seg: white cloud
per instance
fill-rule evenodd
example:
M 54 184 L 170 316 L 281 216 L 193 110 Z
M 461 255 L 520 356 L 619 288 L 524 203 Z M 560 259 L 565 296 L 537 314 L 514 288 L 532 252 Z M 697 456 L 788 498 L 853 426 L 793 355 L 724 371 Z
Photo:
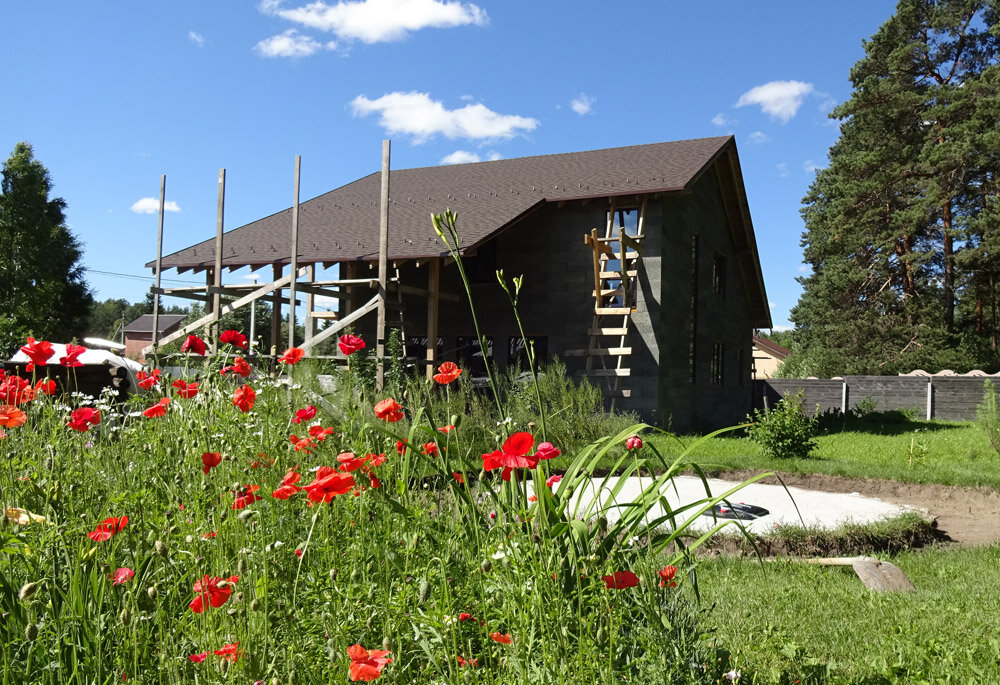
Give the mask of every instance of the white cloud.
M 446 109 L 441 102 L 432 100 L 427 93 L 414 92 L 392 92 L 372 101 L 363 95 L 357 96 L 350 104 L 355 116 L 365 116 L 373 112 L 380 113 L 380 123 L 389 134 L 400 133 L 413 135 L 417 142 L 422 142 L 438 134 L 451 139 L 459 138 L 472 139 L 509 139 L 521 132 L 532 131 L 540 124 L 536 118 L 499 114 L 478 103 L 451 110 Z
M 768 303 L 769 309 L 773 309 L 777 306 L 775 302 L 769 301 Z
M 277 16 L 309 28 L 331 32 L 343 39 L 357 39 L 369 44 L 403 39 L 411 32 L 430 27 L 437 28 L 447 28 L 472 24 L 480 27 L 489 21 L 486 12 L 475 4 L 452 1 L 428 0 L 341 0 L 333 4 L 318 0 L 299 7 L 288 9 L 283 8 L 281 0 L 264 0 L 259 6 L 261 12 Z
M 736 105 L 737 107 L 758 104 L 764 113 L 785 123 L 794 117 L 807 95 L 814 89 L 812 84 L 798 81 L 774 81 L 755 87 L 742 95 Z
M 502 159 L 504 157 L 498 152 L 494 151 L 490 151 L 487 155 L 487 161 L 494 161 Z
M 716 126 L 722 128 L 729 126 L 733 123 L 732 120 L 728 119 L 723 113 L 719 113 L 711 119 L 711 123 Z
M 475 153 L 462 150 L 458 150 L 441 159 L 441 164 L 459 164 L 477 162 L 481 161 L 479 155 Z
M 752 132 L 748 138 L 749 143 L 757 145 L 768 142 L 772 139 L 764 133 L 759 131 Z
M 152 197 L 144 197 L 137 201 L 130 207 L 131 211 L 141 214 L 155 214 L 159 212 L 159 199 Z M 177 212 L 181 211 L 177 203 L 173 201 L 165 201 L 164 206 L 164 210 L 168 212 Z
M 320 43 L 311 37 L 300 34 L 294 29 L 289 29 L 282 33 L 258 42 L 254 49 L 259 54 L 265 57 L 291 57 L 296 58 L 309 56 L 325 49 L 332 50 L 336 48 L 336 42 Z
M 813 162 L 814 161 L 810 159 L 803 162 L 803 167 L 804 171 L 811 174 L 823 168 Z
M 773 325 L 770 330 L 773 332 L 779 332 L 790 331 L 794 330 L 794 326 L 788 325 Z
M 205 42 L 205 38 L 199 33 L 195 31 L 190 30 L 188 34 L 189 40 L 193 43 L 199 47 L 203 46 Z
M 570 101 L 570 106 L 573 111 L 579 115 L 584 115 L 590 112 L 596 99 L 583 93 L 582 93 Z
M 788 176 L 789 172 L 787 163 L 780 163 L 776 165 L 779 177 L 784 178 Z
M 810 270 L 810 266 L 805 264 L 801 264 L 797 267 L 797 271 L 800 273 L 808 273 Z

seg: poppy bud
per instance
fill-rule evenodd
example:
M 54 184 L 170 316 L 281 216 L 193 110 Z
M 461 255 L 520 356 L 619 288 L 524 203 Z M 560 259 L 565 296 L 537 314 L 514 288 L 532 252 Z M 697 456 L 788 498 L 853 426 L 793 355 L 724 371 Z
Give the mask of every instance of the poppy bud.
M 336 580 L 336 579 L 338 575 L 338 569 L 336 568 L 332 568 L 329 572 L 329 576 L 331 580 Z
M 239 611 L 235 606 L 227 610 L 227 615 L 232 616 L 236 616 L 239 612 Z
M 430 591 L 430 584 L 426 579 L 422 579 L 419 584 L 418 589 L 418 599 L 419 603 L 423 604 L 427 601 Z
M 19 600 L 23 601 L 27 599 L 33 595 L 37 591 L 39 584 L 36 582 L 30 582 L 21 587 L 18 596 Z
M 53 461 L 52 457 L 47 457 L 44 461 L 44 468 L 47 470 L 51 470 L 53 467 Z
M 599 516 L 597 522 L 598 528 L 602 534 L 606 534 L 608 530 L 608 519 L 604 516 Z
M 192 544 L 195 540 L 193 536 L 188 534 L 185 538 L 185 542 L 188 544 Z
M 537 544 L 541 543 L 542 539 L 537 533 L 533 533 L 531 536 L 531 541 L 536 544 Z
M 367 630 L 371 630 L 373 626 L 375 617 L 373 614 L 366 622 L 366 628 Z
M 238 518 L 243 521 L 246 521 L 256 516 L 258 512 L 252 509 L 245 509 L 238 514 Z
M 175 485 L 180 485 L 182 481 L 181 475 L 178 473 L 179 474 L 175 474 L 174 481 Z
M 255 612 L 260 610 L 260 608 L 261 604 L 259 599 L 254 599 L 251 603 L 250 605 L 250 609 Z
M 166 544 L 160 540 L 155 540 L 154 547 L 156 554 L 163 558 L 168 558 L 168 550 Z
M 600 626 L 597 631 L 595 638 L 597 643 L 601 643 L 604 639 L 604 627 Z
M 228 581 L 224 580 L 219 580 L 216 585 L 217 585 L 218 589 L 223 590 L 229 586 L 230 584 Z
M 484 572 L 488 572 L 492 569 L 492 564 L 490 560 L 488 559 L 482 563 L 481 567 Z
M 359 569 L 355 568 L 356 569 L 353 569 L 350 575 L 350 581 L 353 583 L 358 581 L 360 577 L 360 573 Z
M 152 600 L 156 600 L 158 593 L 158 591 L 155 585 L 151 586 L 147 589 L 147 596 Z
M 457 428 L 461 425 L 462 415 L 454 414 L 450 416 L 449 424 Z
M 37 624 L 33 623 L 29 623 L 25 629 L 25 639 L 30 642 L 35 640 L 37 638 L 39 630 Z
M 229 668 L 229 661 L 225 660 L 222 660 L 219 665 L 222 673 L 225 674 L 228 672 Z
M 128 608 L 126 608 L 121 611 L 119 617 L 121 624 L 126 627 L 130 625 L 132 616 Z
M 246 560 L 241 558 L 238 562 L 237 569 L 238 575 L 242 575 L 246 574 L 247 570 L 247 564 Z

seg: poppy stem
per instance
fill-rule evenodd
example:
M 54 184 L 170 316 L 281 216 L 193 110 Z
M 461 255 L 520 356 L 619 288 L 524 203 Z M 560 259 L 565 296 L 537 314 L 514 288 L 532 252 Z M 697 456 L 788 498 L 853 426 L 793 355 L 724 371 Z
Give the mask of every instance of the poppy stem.
M 295 580 L 294 579 L 293 587 L 292 606 L 295 606 L 295 602 L 297 595 L 297 587 L 303 561 L 307 550 L 320 512 L 318 511 L 313 514 L 309 532 L 306 541 L 301 549 L 302 549 L 302 554 L 298 556 Z

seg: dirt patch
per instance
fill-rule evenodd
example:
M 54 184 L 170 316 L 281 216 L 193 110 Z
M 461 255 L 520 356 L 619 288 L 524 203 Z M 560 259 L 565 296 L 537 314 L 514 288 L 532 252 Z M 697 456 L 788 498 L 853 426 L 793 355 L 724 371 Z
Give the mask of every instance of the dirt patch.
M 989 488 L 977 488 L 927 484 L 906 483 L 888 480 L 861 479 L 820 474 L 778 473 L 785 485 L 826 492 L 857 493 L 863 496 L 877 498 L 889 503 L 912 506 L 924 510 L 935 520 L 939 542 L 966 547 L 989 545 L 1000 542 L 1000 493 Z M 712 473 L 711 477 L 740 482 L 758 473 L 750 470 L 728 470 Z M 771 476 L 758 482 L 779 484 L 778 478 Z

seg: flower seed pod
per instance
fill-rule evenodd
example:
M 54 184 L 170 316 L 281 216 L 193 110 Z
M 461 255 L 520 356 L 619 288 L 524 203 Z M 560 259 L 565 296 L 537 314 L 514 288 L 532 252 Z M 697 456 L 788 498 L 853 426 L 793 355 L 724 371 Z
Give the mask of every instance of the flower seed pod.
M 237 569 L 238 574 L 242 576 L 242 575 L 246 574 L 247 570 L 247 563 L 245 559 L 242 558 L 238 560 Z
M 242 521 L 246 521 L 256 516 L 258 512 L 252 509 L 245 509 L 238 514 L 238 518 Z
M 259 599 L 255 599 L 251 602 L 250 607 L 250 609 L 255 612 L 260 610 L 261 606 L 261 603 Z
M 233 595 L 232 600 L 235 603 L 242 603 L 244 600 L 244 594 L 241 590 Z
M 603 515 L 598 518 L 597 522 L 599 530 L 602 534 L 606 534 L 608 530 L 608 519 Z
M 331 580 L 336 580 L 336 579 L 338 575 L 338 569 L 336 568 L 332 568 L 329 572 L 329 576 Z
M 367 618 L 366 624 L 366 628 L 367 630 L 371 630 L 374 624 L 375 615 L 371 615 L 368 620 Z
M 166 544 L 160 540 L 156 540 L 154 544 L 154 548 L 157 555 L 163 558 L 168 558 L 168 550 Z
M 23 601 L 31 597 L 37 590 L 40 585 L 36 582 L 30 582 L 21 587 L 18 596 L 19 600 Z
M 185 543 L 188 544 L 192 544 L 195 540 L 194 536 L 188 534 L 185 538 Z
M 123 626 L 129 626 L 131 622 L 132 617 L 130 612 L 128 608 L 124 608 L 119 615 L 119 619 Z
M 486 559 L 482 564 L 481 567 L 484 572 L 488 572 L 492 569 L 492 564 L 490 559 Z
M 155 585 L 149 587 L 146 592 L 150 600 L 155 600 L 158 595 L 158 591 Z
M 39 630 L 37 624 L 33 623 L 29 623 L 25 629 L 25 639 L 30 642 L 34 641 L 38 636 Z
M 426 579 L 422 579 L 419 584 L 418 589 L 418 601 L 422 604 L 426 602 L 430 593 L 430 584 Z

